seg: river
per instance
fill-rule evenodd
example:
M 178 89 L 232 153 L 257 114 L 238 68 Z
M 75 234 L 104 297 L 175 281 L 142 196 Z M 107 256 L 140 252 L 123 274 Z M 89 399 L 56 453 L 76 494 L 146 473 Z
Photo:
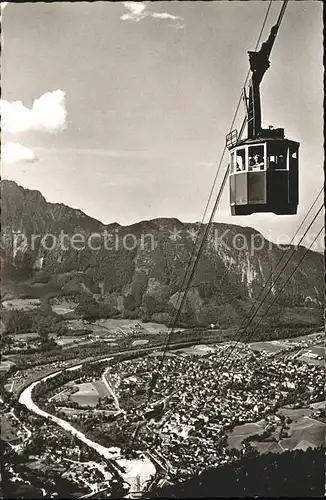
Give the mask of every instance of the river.
M 120 453 L 116 447 L 108 448 L 91 440 L 83 433 L 77 429 L 69 422 L 46 412 L 37 406 L 32 399 L 32 392 L 34 387 L 43 381 L 58 375 L 62 371 L 58 371 L 45 377 L 42 379 L 32 383 L 24 389 L 19 398 L 19 402 L 27 407 L 31 411 L 38 415 L 49 419 L 71 434 L 91 448 L 95 450 L 107 460 L 114 459 L 120 466 L 124 467 L 126 472 L 121 474 L 124 480 L 130 484 L 130 493 L 135 492 L 140 488 L 141 489 L 146 481 L 155 474 L 156 468 L 147 456 L 142 459 L 132 460 L 127 460 L 122 458 L 118 458 Z

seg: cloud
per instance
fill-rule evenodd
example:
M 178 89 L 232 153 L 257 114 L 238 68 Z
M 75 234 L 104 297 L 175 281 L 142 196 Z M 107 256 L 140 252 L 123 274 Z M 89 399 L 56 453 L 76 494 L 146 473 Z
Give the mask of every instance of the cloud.
M 15 133 L 31 131 L 51 132 L 53 133 L 61 131 L 66 128 L 67 113 L 65 103 L 65 93 L 61 90 L 54 90 L 56 91 L 46 93 L 37 99 L 35 99 L 31 108 L 25 107 L 21 101 L 16 101 L 12 102 L 5 100 L 1 100 L 1 122 L 2 130 L 11 133 Z
M 147 17 L 164 21 L 172 21 L 172 24 L 168 25 L 179 29 L 184 27 L 183 18 L 179 16 L 176 16 L 166 12 L 152 12 L 146 9 L 149 2 L 123 2 L 124 7 L 128 10 L 119 18 L 124 21 L 128 20 L 131 21 L 138 22 Z
M 128 12 L 122 15 L 120 19 L 124 21 L 125 20 L 129 20 L 133 21 L 138 22 L 145 17 L 148 16 L 148 12 L 146 10 L 146 5 L 145 3 L 137 2 L 131 2 L 127 1 L 129 2 L 123 2 L 124 7 L 126 8 Z
M 164 20 L 183 20 L 183 18 L 179 16 L 175 16 L 165 12 L 161 13 L 153 12 L 155 13 L 151 13 L 151 17 Z
M 1 162 L 5 164 L 9 164 L 25 162 L 29 163 L 37 161 L 37 158 L 32 150 L 18 143 L 11 142 L 7 142 L 5 145 L 1 146 Z

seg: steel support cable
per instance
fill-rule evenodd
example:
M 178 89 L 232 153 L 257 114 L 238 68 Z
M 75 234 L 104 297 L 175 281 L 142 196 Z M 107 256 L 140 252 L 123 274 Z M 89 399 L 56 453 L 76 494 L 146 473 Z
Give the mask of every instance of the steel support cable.
M 238 339 L 236 341 L 235 345 L 231 346 L 231 350 L 230 350 L 229 354 L 223 362 L 222 367 L 232 354 L 232 353 L 236 348 L 239 343 L 258 312 L 261 308 L 265 302 L 270 292 L 285 268 L 293 256 L 296 250 L 294 249 L 285 264 L 282 268 L 280 272 L 277 276 L 275 281 L 272 284 L 265 296 L 261 301 L 259 306 L 253 315 L 250 319 L 245 328 L 239 335 Z M 315 216 L 313 220 L 307 228 L 298 245 L 300 244 L 315 221 L 323 207 L 322 205 L 318 212 Z M 248 340 L 250 339 L 245 339 Z
M 274 279 L 265 296 L 261 301 L 259 306 L 254 313 L 252 317 L 247 324 L 245 328 L 246 329 L 250 324 L 262 306 L 268 295 L 269 295 L 278 279 L 292 258 L 296 251 L 296 247 L 292 250 L 292 252 Z M 300 245 L 306 236 L 308 232 L 314 223 L 323 208 L 322 204 L 302 236 L 296 246 Z
M 299 267 L 301 263 L 315 242 L 322 232 L 326 226 L 322 226 L 312 242 L 306 250 L 295 267 L 291 273 L 282 284 L 284 287 L 292 277 Z M 283 288 L 282 287 L 275 296 L 273 300 L 269 305 L 264 314 L 260 319 L 258 323 L 254 326 L 254 330 L 248 333 L 251 335 L 245 340 L 248 341 L 250 336 L 252 336 L 254 335 L 264 318 L 266 317 L 269 311 L 274 304 L 281 293 Z M 238 351 L 238 356 L 242 351 L 245 347 L 245 343 Z M 235 361 L 233 359 L 228 367 L 230 369 Z M 221 367 L 222 369 L 225 364 L 224 361 Z M 239 355 L 238 358 L 239 360 Z
M 216 184 L 218 175 L 223 161 L 226 150 L 226 146 L 224 146 L 222 154 L 220 159 L 211 190 L 209 196 L 202 219 L 201 224 L 202 226 L 206 216 Z M 255 47 L 255 51 L 257 50 L 260 43 L 261 39 L 267 20 L 273 0 L 270 0 L 263 22 Z M 230 127 L 230 132 L 232 131 L 239 109 L 242 99 L 242 95 L 241 93 Z M 187 276 L 197 243 L 197 240 L 193 247 L 193 251 L 188 264 L 187 269 L 184 275 L 184 279 L 181 288 L 181 292 L 183 287 L 186 275 Z M 243 87 L 246 87 L 250 74 L 250 68 L 247 73 Z M 283 11 L 282 17 L 283 17 L 287 1 L 283 2 L 281 13 Z M 243 131 L 244 125 L 247 119 L 245 119 L 241 127 L 241 131 Z
M 288 0 L 285 0 L 283 3 L 276 25 L 275 25 L 277 28 L 277 32 L 282 22 L 284 15 L 288 2 Z M 307 218 L 312 209 L 316 202 L 321 192 L 317 195 L 317 196 L 312 206 L 311 206 L 309 211 L 297 230 L 296 234 L 297 234 L 300 229 Z M 256 304 L 253 304 L 248 314 L 250 314 L 250 312 L 254 306 Z M 273 273 L 272 273 L 269 278 L 273 277 Z M 281 262 L 279 262 L 276 267 L 277 268 L 280 263 Z M 249 320 L 249 322 L 246 328 L 249 326 L 250 322 Z M 297 236 L 295 235 L 291 242 L 294 240 L 295 236 Z M 241 324 L 240 329 L 243 328 Z M 285 256 L 283 255 L 282 259 Z M 266 286 L 267 282 L 265 285 Z
M 285 281 L 284 280 L 283 286 L 287 284 L 287 283 L 298 269 L 301 263 L 317 239 L 318 238 L 325 227 L 326 226 L 322 226 L 312 242 L 306 250 L 294 269 Z M 279 296 L 282 291 L 282 289 L 279 290 L 279 291 L 272 302 L 269 306 L 264 315 L 260 320 L 255 326 L 255 328 L 253 332 L 251 332 L 252 334 L 253 335 L 260 324 L 266 316 L 268 312 L 275 302 Z M 236 359 L 231 360 L 230 364 L 226 367 L 230 370 L 237 358 L 238 359 L 239 359 L 239 355 L 245 347 L 245 343 L 239 351 L 238 349 L 238 355 Z M 219 369 L 221 370 L 225 365 L 224 361 Z
M 185 301 L 184 297 L 194 274 L 195 273 L 191 271 L 184 294 L 182 296 L 182 290 L 189 272 L 191 265 L 199 239 L 194 243 L 194 245 L 181 286 L 177 303 L 177 312 L 175 316 L 169 324 L 168 329 L 172 331 L 168 332 L 168 337 L 165 346 L 168 346 L 169 339 L 173 332 L 173 324 L 174 326 L 180 315 L 180 313 Z M 226 146 L 224 146 L 222 153 L 214 179 L 213 183 L 203 215 L 201 223 L 201 228 L 202 228 L 212 197 L 216 184 L 217 180 L 222 164 L 226 150 Z M 208 225 L 212 222 L 226 182 L 226 178 L 229 172 L 228 168 L 223 179 L 221 187 L 217 196 L 218 203 L 215 203 L 212 214 L 208 223 Z M 272 3 L 272 0 L 270 0 L 262 25 L 256 44 L 255 49 L 256 51 L 258 47 L 265 27 Z M 232 121 L 230 127 L 230 132 L 231 132 L 235 122 L 240 106 L 242 99 L 242 95 L 241 93 Z M 207 226 L 202 238 L 195 263 L 199 261 L 198 256 L 201 253 L 205 239 L 208 234 Z M 250 75 L 250 70 L 248 70 L 244 83 L 244 87 L 246 86 Z M 167 348 L 164 348 L 162 358 L 164 358 L 164 354 Z M 241 130 L 243 130 L 244 120 Z
M 229 167 L 227 167 L 215 204 L 209 221 L 205 227 L 205 231 L 194 263 L 192 267 L 188 282 L 185 291 L 181 297 L 181 301 L 176 313 L 173 319 L 173 324 L 176 324 L 179 318 L 184 304 L 187 297 L 187 293 L 196 270 L 202 251 L 204 247 L 206 238 L 208 234 L 210 228 L 211 222 L 214 217 L 217 208 L 225 185 L 228 177 L 229 171 Z M 147 400 L 147 404 L 149 403 L 159 375 L 164 362 L 164 360 L 168 347 L 171 336 L 174 330 L 173 326 L 167 333 L 165 342 L 163 348 L 161 357 L 157 367 L 156 367 L 151 379 L 148 394 Z
M 276 24 L 277 28 L 279 28 L 282 22 L 283 18 L 288 2 L 288 0 L 284 0 L 282 5 L 281 10 L 279 15 L 278 20 Z
M 222 153 L 213 182 L 206 205 L 200 224 L 201 230 L 211 201 L 218 177 L 222 164 L 226 150 L 226 146 L 224 146 Z M 262 25 L 255 47 L 255 51 L 257 50 L 260 43 L 263 32 L 267 21 L 273 0 L 270 0 Z M 192 262 L 199 239 L 194 243 L 193 248 L 183 279 L 180 289 L 179 296 L 181 296 L 181 293 Z M 242 95 L 241 93 L 229 130 L 231 132 L 238 114 L 242 99 Z M 249 69 L 246 76 L 243 87 L 247 85 L 250 73 L 250 69 Z M 243 130 L 246 122 L 246 117 L 242 123 L 240 135 L 242 135 Z M 168 329 L 172 328 L 171 321 L 170 323 Z M 178 296 L 177 307 L 179 302 L 179 298 Z
M 321 234 L 325 227 L 324 224 L 320 229 L 316 236 L 314 238 L 312 242 L 306 250 L 300 259 L 296 266 L 291 273 L 282 284 L 283 286 L 287 284 L 299 267 L 301 263 L 315 242 Z M 256 330 L 266 316 L 268 312 L 276 301 L 282 291 L 282 289 L 280 289 L 278 293 L 275 296 L 273 300 L 269 305 L 263 316 L 260 318 L 259 322 L 255 325 L 253 333 L 255 333 Z
M 226 146 L 224 146 L 223 150 L 218 166 L 213 182 L 213 183 L 201 222 L 201 226 L 202 225 L 206 216 L 208 209 L 215 187 L 217 179 L 224 157 L 226 149 Z M 257 50 L 264 30 L 273 0 L 270 0 L 263 22 L 255 47 L 255 51 Z M 242 98 L 242 94 L 241 93 L 233 118 L 229 131 L 231 132 L 235 122 L 238 113 Z M 288 0 L 285 0 L 283 3 L 276 26 L 279 27 L 283 18 L 286 7 Z M 189 262 L 184 278 L 181 289 L 182 289 L 187 273 L 189 269 L 189 265 L 191 262 L 193 256 L 194 250 L 197 244 L 197 241 L 194 246 L 192 255 Z M 247 73 L 243 87 L 246 87 L 250 74 L 250 68 Z M 246 119 L 245 118 L 240 129 L 242 133 Z
M 159 371 L 162 366 L 168 346 L 170 338 L 173 332 L 173 328 L 179 317 L 187 296 L 187 293 L 196 270 L 204 245 L 206 239 L 208 235 L 210 227 L 214 217 L 230 170 L 228 165 L 216 200 L 213 208 L 212 213 L 202 238 L 196 259 L 191 271 L 184 293 L 182 295 L 182 289 L 187 275 L 190 268 L 192 259 L 194 255 L 197 243 L 195 243 L 193 249 L 184 277 L 180 290 L 177 305 L 181 295 L 181 300 L 171 326 L 171 321 L 168 328 L 169 330 L 164 346 L 160 362 L 152 379 L 149 390 L 148 401 L 149 402 L 159 374 Z M 208 208 L 224 156 L 226 149 L 225 145 L 222 154 L 213 184 L 205 210 L 202 223 L 206 215 Z M 255 50 L 257 50 L 269 13 L 272 1 L 269 4 L 258 39 Z M 287 0 L 284 0 L 277 24 L 280 25 L 284 14 L 287 3 Z M 230 129 L 232 130 L 241 102 L 242 96 L 241 94 Z M 246 77 L 244 86 L 246 85 L 251 71 L 249 70 Z M 245 121 L 244 121 L 241 128 L 242 131 Z
M 169 326 L 170 331 L 168 332 L 161 359 L 156 373 L 156 377 L 153 381 L 153 385 L 150 389 L 148 400 L 150 400 L 153 388 L 155 387 L 160 368 L 163 364 L 165 355 L 168 347 L 170 337 L 173 332 L 173 324 L 176 324 L 186 299 L 187 293 L 194 275 L 212 222 L 219 204 L 222 193 L 226 183 L 230 168 L 228 165 L 221 185 L 208 223 L 206 226 L 204 234 L 202 238 L 196 259 L 191 271 L 184 293 L 181 297 L 181 301 L 176 314 L 172 323 L 172 328 Z M 222 154 L 214 180 L 207 204 L 203 215 L 202 224 L 206 215 L 212 196 L 220 168 L 226 151 L 226 147 L 225 145 Z M 282 21 L 288 1 L 286 0 L 283 3 L 276 26 L 277 26 L 277 33 Z M 185 272 L 179 296 L 182 294 L 182 290 L 197 244 L 197 242 L 195 242 L 190 260 L 189 260 L 186 272 Z M 232 130 L 241 102 L 242 96 L 241 94 L 230 129 Z M 272 0 L 270 2 L 264 21 L 259 37 L 260 38 L 264 28 L 271 5 Z M 244 88 L 246 85 L 251 71 L 249 70 L 246 78 Z M 245 119 L 240 130 L 243 131 L 245 122 Z M 259 44 L 258 40 L 256 47 L 257 48 Z M 247 328 L 250 323 L 248 323 Z
M 212 188 L 209 195 L 208 201 L 206 205 L 202 221 L 203 222 L 208 210 L 215 187 L 217 180 L 218 175 L 223 161 L 226 150 L 226 146 L 224 146 L 221 158 L 218 165 L 217 171 L 215 175 Z M 255 51 L 257 50 L 260 43 L 261 39 L 267 20 L 273 0 L 270 0 L 263 22 L 255 47 Z M 231 133 L 241 104 L 242 98 L 242 93 L 241 93 L 229 130 Z M 243 88 L 246 87 L 250 74 L 250 69 L 249 69 L 246 76 L 244 83 Z M 243 123 L 245 123 L 245 119 Z M 241 128 L 243 128 L 243 124 Z
M 235 345 L 231 346 L 231 349 L 229 353 L 225 358 L 222 363 L 221 368 L 223 367 L 230 357 L 235 349 L 242 339 L 243 335 L 244 336 L 253 320 L 265 302 L 272 289 L 296 251 L 296 249 L 294 249 L 280 271 L 277 275 L 275 280 L 269 288 L 265 296 L 261 300 L 259 306 L 249 320 L 243 331 L 241 333 L 241 327 L 238 331 L 239 335 L 237 341 L 236 339 Z M 301 243 L 317 218 L 323 208 L 323 203 L 311 222 L 301 238 L 297 246 Z M 248 337 L 246 340 L 249 341 Z M 249 334 L 250 337 L 250 331 Z
M 229 167 L 227 167 L 216 201 L 209 221 L 205 227 L 205 231 L 202 238 L 198 252 L 190 273 L 189 279 L 184 292 L 181 298 L 180 305 L 174 317 L 173 323 L 176 324 L 179 318 L 184 304 L 187 297 L 187 293 L 189 289 L 191 282 L 196 271 L 197 266 L 209 232 L 212 220 L 216 212 L 221 196 L 227 180 L 229 172 Z M 164 358 L 169 342 L 170 337 L 173 332 L 173 326 L 171 330 L 167 335 L 167 338 L 164 347 L 162 357 L 160 361 L 159 368 L 161 367 L 164 360 Z
M 284 252 L 281 257 L 276 264 L 274 269 L 268 277 L 266 282 L 257 295 L 257 297 L 246 316 L 243 320 L 238 330 L 240 332 L 248 318 L 260 300 L 261 295 L 265 290 L 267 286 L 271 279 L 275 278 L 275 273 L 281 264 L 286 255 Z M 309 216 L 314 207 L 318 200 L 323 190 L 323 187 L 317 195 L 315 199 L 309 209 L 304 218 L 301 222 L 290 242 L 289 245 L 293 245 L 294 241 L 300 230 Z M 301 238 L 299 245 L 302 240 Z M 274 282 L 272 286 L 275 284 Z

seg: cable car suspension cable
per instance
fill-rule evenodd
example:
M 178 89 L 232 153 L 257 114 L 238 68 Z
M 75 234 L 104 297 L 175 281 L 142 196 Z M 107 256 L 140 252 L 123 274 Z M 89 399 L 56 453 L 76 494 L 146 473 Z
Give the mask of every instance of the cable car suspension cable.
M 312 242 L 306 250 L 295 267 L 291 273 L 282 284 L 284 286 L 292 277 L 299 267 L 301 263 L 311 248 L 322 232 L 324 230 L 325 226 L 323 225 L 320 229 Z M 268 312 L 271 308 L 283 290 L 279 288 L 279 291 L 275 296 L 273 300 L 269 305 L 263 316 L 260 318 L 259 322 L 255 325 L 254 330 L 252 333 L 255 333 L 258 327 L 266 316 Z
M 213 195 L 217 180 L 224 158 L 225 153 L 227 148 L 224 146 L 222 153 L 216 172 L 206 205 L 200 224 L 201 230 Z M 179 296 L 177 301 L 177 305 L 178 305 L 183 287 L 190 268 L 191 263 L 194 256 L 195 252 L 199 239 L 194 243 L 192 253 L 188 262 L 187 268 L 184 274 L 183 280 L 180 289 Z M 256 43 L 255 50 L 257 50 L 260 43 L 261 39 L 267 20 L 273 0 L 270 0 L 262 25 L 258 38 Z M 239 110 L 242 100 L 242 94 L 241 92 L 238 102 L 229 130 L 231 132 L 238 114 Z M 250 69 L 249 69 L 246 76 L 243 87 L 247 85 L 250 73 Z M 239 136 L 241 137 L 246 121 L 246 117 L 242 123 Z M 169 325 L 169 330 L 173 325 L 173 321 Z
M 207 237 L 209 232 L 210 226 L 216 213 L 221 197 L 224 188 L 229 174 L 229 166 L 226 170 L 209 220 L 205 228 L 205 230 L 201 240 L 197 256 L 191 270 L 187 285 L 176 313 L 172 321 L 172 326 L 169 325 L 170 332 L 168 333 L 159 367 L 161 366 L 167 349 L 170 337 L 173 332 L 173 327 L 179 318 L 182 308 L 184 304 L 189 287 L 195 272 Z M 218 174 L 220 170 L 226 149 L 226 145 L 224 147 L 217 171 L 205 210 L 203 220 L 207 212 L 208 208 L 216 182 Z M 256 50 L 259 45 L 272 3 L 272 0 L 270 0 L 269 4 L 256 45 Z M 279 26 L 283 18 L 286 6 L 288 2 L 285 0 L 283 3 L 277 24 Z M 230 130 L 232 130 L 242 99 L 242 94 L 241 94 L 231 125 Z M 249 70 L 246 77 L 244 86 L 246 85 L 251 71 Z M 186 277 L 190 266 L 188 263 L 188 267 L 185 274 Z M 181 287 L 180 294 L 183 292 Z M 189 262 L 191 262 L 193 254 Z M 196 247 L 194 244 L 194 251 Z
M 193 265 L 183 294 L 182 293 L 182 289 L 191 265 L 192 260 L 194 256 L 197 245 L 197 241 L 194 245 L 191 257 L 190 258 L 179 293 L 179 298 L 181 295 L 181 300 L 176 313 L 169 325 L 169 330 L 158 367 L 152 378 L 152 382 L 149 387 L 148 400 L 149 401 L 158 378 L 160 368 L 162 367 L 168 346 L 174 327 L 178 320 L 187 296 L 188 291 L 194 275 L 206 240 L 220 201 L 230 170 L 229 165 L 225 172 L 219 191 L 208 222 L 201 240 L 196 259 Z M 208 200 L 204 213 L 201 225 L 202 225 L 210 203 L 217 179 L 224 157 L 226 149 L 226 145 L 224 147 Z M 266 23 L 271 6 L 273 0 L 270 0 L 268 8 L 261 28 L 256 46 L 257 49 Z M 277 23 L 277 27 L 278 29 L 282 21 L 288 0 L 284 0 Z M 231 125 L 230 130 L 232 130 L 242 99 L 242 95 L 241 93 Z M 251 71 L 249 70 L 246 77 L 244 86 L 246 85 Z
M 239 328 L 239 332 L 241 330 L 249 316 L 254 309 L 257 304 L 261 299 L 261 295 L 265 290 L 267 286 L 271 279 L 275 278 L 275 272 L 279 267 L 286 255 L 284 252 L 281 257 L 277 263 L 274 269 L 269 276 L 265 284 L 261 289 L 257 295 L 257 299 L 255 301 L 252 305 L 246 317 L 242 322 Z M 315 199 L 307 213 L 297 229 L 289 244 L 289 246 L 293 244 L 300 230 L 304 224 L 318 200 L 323 190 L 321 189 Z M 291 259 L 295 252 L 295 249 L 290 256 L 282 269 L 284 269 Z M 306 230 L 305 233 L 309 230 L 315 219 L 314 219 Z M 275 280 L 269 289 L 267 293 L 271 290 L 275 284 Z M 300 240 L 297 246 L 302 242 L 305 236 L 305 234 Z M 319 216 L 319 211 L 318 213 L 315 217 Z M 254 313 L 253 320 L 256 313 Z
M 306 250 L 293 270 L 286 280 L 282 283 L 283 287 L 284 287 L 296 272 L 300 265 L 303 260 L 312 247 L 315 242 L 325 228 L 324 224 L 314 238 L 312 242 Z M 264 319 L 267 315 L 269 311 L 276 301 L 279 296 L 282 292 L 282 288 L 280 288 L 278 292 L 275 296 L 273 300 L 269 305 L 264 314 L 255 326 L 253 331 L 249 333 L 250 335 L 246 340 L 247 343 L 249 339 L 250 341 L 250 336 L 253 336 Z M 244 344 L 241 349 L 238 350 L 238 357 L 233 359 L 228 367 L 229 370 L 236 360 L 240 357 L 239 355 L 245 347 L 246 344 Z M 222 369 L 225 363 L 223 363 L 221 367 Z
M 270 294 L 282 273 L 292 258 L 296 251 L 296 249 L 293 249 L 289 257 L 273 281 L 267 292 L 265 296 L 263 296 L 258 307 L 250 318 L 248 322 L 242 332 L 242 326 L 239 327 L 238 332 L 238 338 L 235 343 L 232 347 L 228 354 L 223 361 L 221 367 L 223 367 L 230 357 L 237 346 L 243 338 L 246 333 L 250 325 Z M 309 225 L 306 229 L 303 235 L 297 245 L 298 247 L 302 242 L 323 208 L 323 204 L 322 204 Z M 252 332 L 249 332 L 249 337 L 245 339 L 246 343 L 249 340 L 251 335 L 253 335 Z M 315 203 L 320 195 L 319 193 L 311 208 L 315 205 Z M 279 262 L 280 263 L 284 256 L 284 254 Z M 273 279 L 273 272 L 271 275 Z M 259 323 L 261 323 L 261 319 Z
M 209 196 L 205 209 L 202 221 L 203 222 L 206 216 L 216 184 L 218 175 L 223 161 L 226 150 L 226 146 L 224 146 L 217 170 L 214 178 L 212 187 Z M 270 0 L 262 25 L 255 47 L 255 51 L 257 50 L 260 43 L 261 39 L 267 20 L 273 0 Z M 238 102 L 231 124 L 229 130 L 230 133 L 233 129 L 239 110 L 242 100 L 242 94 L 241 92 Z M 244 88 L 247 84 L 250 74 L 250 69 L 249 69 L 246 76 L 243 87 Z M 244 119 L 241 129 L 242 130 L 245 123 L 247 119 Z
M 297 250 L 294 249 L 282 268 L 269 288 L 266 294 L 262 299 L 258 307 L 252 316 L 249 320 L 243 331 L 241 332 L 239 337 L 230 353 L 229 358 L 232 353 L 232 351 L 236 348 L 237 344 L 241 341 L 242 337 L 248 330 L 248 328 L 254 319 L 258 312 L 264 304 L 267 299 L 268 295 L 270 294 L 282 273 L 289 262 Z M 305 231 L 298 244 L 298 247 L 305 237 L 321 211 L 323 207 L 322 204 L 318 211 L 313 220 Z M 242 330 L 240 328 L 238 331 Z M 224 361 L 227 361 L 228 357 L 227 359 Z

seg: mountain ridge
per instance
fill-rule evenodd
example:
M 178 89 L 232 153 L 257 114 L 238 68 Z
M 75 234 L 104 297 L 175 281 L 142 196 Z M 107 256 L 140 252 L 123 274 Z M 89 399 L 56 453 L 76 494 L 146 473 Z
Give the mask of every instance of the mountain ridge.
M 2 234 L 3 278 L 9 280 L 44 282 L 55 282 L 61 296 L 75 294 L 79 299 L 86 299 L 101 304 L 114 314 L 163 322 L 168 322 L 175 313 L 178 296 L 188 262 L 193 250 L 195 236 L 201 226 L 198 222 L 182 222 L 175 218 L 157 218 L 122 226 L 118 223 L 104 224 L 81 211 L 59 203 L 48 203 L 39 191 L 27 190 L 13 181 L 3 180 L 1 184 L 2 204 Z M 241 322 L 254 300 L 258 298 L 272 271 L 285 253 L 289 255 L 292 249 L 284 251 L 253 228 L 224 223 L 213 223 L 212 227 L 187 298 L 181 320 L 184 325 L 232 324 Z M 301 310 L 299 316 L 303 318 L 308 308 L 310 316 L 322 317 L 323 291 L 323 257 L 316 252 L 308 251 L 303 263 L 282 291 L 282 282 L 274 284 L 272 297 L 281 292 L 273 311 L 273 319 L 278 320 L 296 310 Z M 95 250 L 87 246 L 81 250 L 63 248 L 59 239 L 60 231 L 64 231 L 70 243 L 77 233 L 86 241 L 101 242 L 101 246 Z M 284 280 L 293 271 L 306 249 L 302 247 L 291 247 L 296 249 L 293 258 L 284 273 Z M 104 232 L 110 232 L 110 248 L 104 248 Z M 40 237 L 32 249 L 30 239 L 35 232 Z M 50 249 L 44 248 L 42 241 L 48 241 L 56 242 Z M 256 237 L 263 245 L 263 249 L 255 251 Z

